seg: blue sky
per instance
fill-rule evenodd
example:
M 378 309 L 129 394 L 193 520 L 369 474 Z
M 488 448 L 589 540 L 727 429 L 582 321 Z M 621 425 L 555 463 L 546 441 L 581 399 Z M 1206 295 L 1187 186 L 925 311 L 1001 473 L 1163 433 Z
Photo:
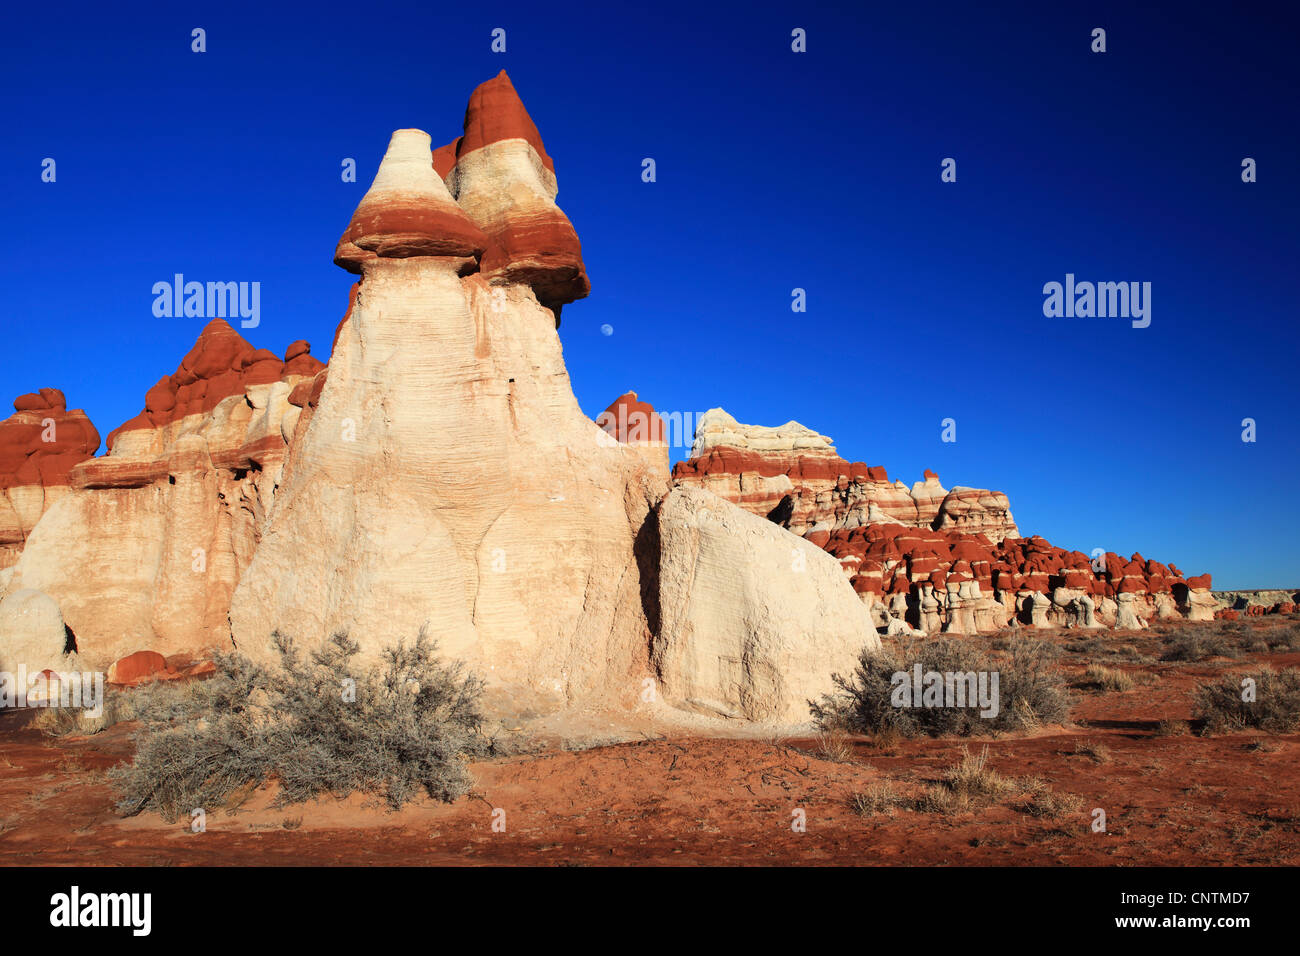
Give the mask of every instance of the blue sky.
M 1005 490 L 1021 529 L 1068 548 L 1142 554 L 1215 576 L 1216 587 L 1300 586 L 1296 442 L 1298 197 L 1296 24 L 1281 5 L 1176 5 L 1132 11 L 1130 4 L 858 5 L 855 13 L 810 4 L 492 5 L 456 7 L 378 2 L 281 10 L 266 4 L 18 7 L 10 11 L 0 68 L 7 129 L 0 152 L 7 243 L 0 303 L 0 398 L 56 385 L 106 433 L 141 410 L 145 389 L 175 368 L 206 320 L 153 318 L 151 286 L 179 272 L 192 279 L 261 282 L 262 325 L 245 336 L 277 352 L 304 337 L 325 357 L 352 278 L 331 263 L 333 249 L 396 127 L 422 127 L 440 144 L 456 137 L 470 90 L 505 67 L 556 161 L 561 204 L 580 233 L 593 294 L 565 309 L 561 336 L 578 400 L 591 416 L 628 388 L 662 409 L 696 413 L 718 404 L 746 423 L 798 421 L 834 437 L 840 453 L 910 482 L 932 467 L 944 482 Z M 1137 330 L 1121 318 L 1044 318 L 1042 286 L 1070 272 L 1082 280 L 1151 282 L 1151 327 Z M 1107 29 L 1107 53 L 1089 52 L 1092 28 Z M 1242 157 L 1258 160 L 1258 183 L 1241 182 Z M 942 158 L 957 159 L 957 183 L 940 183 Z M 192 28 L 207 30 L 207 53 L 190 52 Z M 358 183 L 340 181 L 343 158 L 357 159 Z M 793 288 L 806 289 L 807 313 L 790 312 Z M 793 28 L 807 30 L 807 53 L 790 51 Z M 41 182 L 42 158 L 57 160 L 57 182 Z M 506 29 L 507 52 L 490 52 L 493 28 Z M 941 442 L 942 419 L 957 420 L 957 442 Z M 641 182 L 643 158 L 656 159 L 657 182 Z M 1257 420 L 1258 441 L 1241 441 L 1244 417 Z

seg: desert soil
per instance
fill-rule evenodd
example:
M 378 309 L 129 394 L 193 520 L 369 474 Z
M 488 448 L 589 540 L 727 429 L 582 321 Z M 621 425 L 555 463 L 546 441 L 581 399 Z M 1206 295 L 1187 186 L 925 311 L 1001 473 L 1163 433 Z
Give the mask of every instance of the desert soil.
M 118 818 L 105 770 L 131 756 L 130 725 L 118 725 L 91 736 L 52 737 L 33 727 L 29 713 L 0 716 L 0 863 L 8 865 L 121 865 L 773 864 L 1300 865 L 1300 734 L 1239 733 L 1202 737 L 1191 727 L 1193 690 L 1198 682 L 1267 663 L 1276 668 L 1300 666 L 1300 653 L 1286 649 L 1190 662 L 1162 662 L 1163 639 L 1183 624 L 1134 633 L 1048 633 L 1062 648 L 1061 666 L 1075 683 L 1070 723 L 1029 734 L 974 739 L 740 738 L 645 733 L 642 739 L 574 751 L 551 746 L 533 754 L 474 763 L 475 793 L 448 806 L 425 801 L 391 813 L 358 796 L 276 808 L 272 783 L 207 814 L 206 832 L 192 833 L 188 819 L 169 824 L 154 814 Z M 953 810 L 917 809 L 912 805 L 960 759 L 963 746 L 976 750 L 987 744 L 990 768 L 1009 778 L 1039 777 L 1072 808 L 1052 817 L 1029 812 L 1021 786 L 985 806 Z M 1125 671 L 1137 682 L 1132 690 L 1103 692 L 1080 684 L 1090 662 Z M 1254 634 L 1297 625 L 1297 617 L 1216 624 L 1230 640 L 1248 647 Z M 900 806 L 867 814 L 856 812 L 852 798 L 890 782 Z M 1106 831 L 1092 829 L 1096 807 L 1106 811 Z M 504 810 L 505 832 L 492 829 L 497 809 Z M 791 827 L 801 809 L 807 830 Z

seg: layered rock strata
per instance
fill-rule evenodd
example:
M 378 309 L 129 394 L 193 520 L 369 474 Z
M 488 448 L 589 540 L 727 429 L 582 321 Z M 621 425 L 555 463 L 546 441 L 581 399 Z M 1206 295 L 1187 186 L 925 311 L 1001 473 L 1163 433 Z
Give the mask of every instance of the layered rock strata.
M 292 344 L 283 359 L 251 345 L 219 318 L 205 328 L 177 370 L 147 390 L 143 412 L 109 434 L 107 455 L 78 462 L 67 473 L 68 490 L 44 513 L 13 570 L 8 590 L 37 590 L 51 597 L 84 656 L 101 665 L 142 648 L 170 655 L 229 645 L 228 612 L 230 597 L 258 542 L 261 524 L 269 509 L 299 409 L 287 401 L 294 387 L 323 368 L 303 341 Z
M 944 490 L 937 475 L 929 471 L 910 487 L 900 481 L 890 481 L 884 468 L 845 460 L 837 454 L 831 439 L 792 421 L 776 428 L 741 424 L 723 410 L 713 408 L 700 417 L 690 459 L 678 462 L 673 471 L 674 483 L 711 490 L 753 513 L 770 518 L 794 533 L 824 544 L 831 531 L 892 521 L 909 527 L 979 531 L 994 540 L 1019 536 L 1005 494 L 963 487 Z
M 27 539 L 41 518 L 69 489 L 69 474 L 75 465 L 95 455 L 100 443 L 99 433 L 82 410 L 67 410 L 64 393 L 58 389 L 42 388 L 36 393 L 21 395 L 13 401 L 15 413 L 0 423 L 0 574 L 17 563 Z
M 558 191 L 554 163 L 546 151 L 538 131 L 504 70 L 497 77 L 480 85 L 471 95 L 464 119 L 464 135 L 433 152 L 433 166 L 466 217 L 483 232 L 487 240 L 481 263 L 482 276 L 493 286 L 526 285 L 532 289 L 539 303 L 552 311 L 558 326 L 562 305 L 587 296 L 590 288 L 576 231 L 555 202 Z
M 416 130 L 396 131 L 372 187 L 340 240 L 336 262 L 359 274 L 327 370 L 289 396 L 301 412 L 273 512 L 230 606 L 231 632 L 237 647 L 255 656 L 270 654 L 272 632 L 280 630 L 311 646 L 342 630 L 361 643 L 363 661 L 376 662 L 384 646 L 426 630 L 443 652 L 487 676 L 493 709 L 543 713 L 571 707 L 630 709 L 645 706 L 647 682 L 673 688 L 655 702 L 760 720 L 807 719 L 806 696 L 830 690 L 831 663 L 848 668 L 859 649 L 876 639 L 849 584 L 826 558 L 796 537 L 709 495 L 708 511 L 726 516 L 707 536 L 676 533 L 675 509 L 659 506 L 668 488 L 667 448 L 661 420 L 632 392 L 618 398 L 598 425 L 582 413 L 572 391 L 557 335 L 558 309 L 589 288 L 575 234 L 554 203 L 554 166 L 504 74 L 475 91 L 461 139 L 430 156 L 428 135 Z M 845 621 L 829 609 L 813 614 L 800 633 L 811 642 L 798 662 L 773 608 L 805 608 L 823 600 L 851 614 Z M 769 568 L 764 555 L 812 552 L 814 572 L 805 577 Z M 756 562 L 728 617 L 715 607 L 738 563 Z M 772 667 L 794 667 L 782 682 L 770 679 Z M 711 658 L 741 659 L 741 674 Z
M 879 628 L 889 633 L 986 632 L 1013 626 L 1045 626 L 1143 628 L 1156 616 L 1211 620 L 1219 603 L 1209 594 L 1210 576 L 1186 577 L 1177 569 L 1135 554 L 1126 560 L 1112 553 L 1095 557 L 1055 547 L 1040 537 L 1021 538 L 1004 493 L 964 487 L 944 488 L 930 470 L 909 489 L 901 482 L 890 482 L 883 468 L 847 462 L 836 453 L 830 439 L 794 422 L 774 428 L 741 424 L 718 408 L 701 417 L 691 458 L 674 466 L 675 486 L 704 488 L 807 539 L 836 557 Z

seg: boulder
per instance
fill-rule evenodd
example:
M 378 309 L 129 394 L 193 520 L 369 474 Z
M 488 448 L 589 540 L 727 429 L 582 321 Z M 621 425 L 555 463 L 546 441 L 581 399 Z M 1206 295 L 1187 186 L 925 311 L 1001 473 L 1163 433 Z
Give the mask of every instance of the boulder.
M 145 650 L 133 653 L 114 662 L 110 667 L 107 674 L 107 682 L 111 684 L 129 686 L 145 682 L 155 675 L 168 673 L 167 659 L 157 652 Z
M 22 668 L 30 675 L 45 669 L 60 670 L 68 665 L 69 637 L 57 601 L 47 594 L 38 590 L 27 588 L 10 592 L 0 603 L 0 672 L 16 673 Z
M 873 622 L 834 559 L 815 546 L 704 490 L 680 487 L 669 493 L 656 509 L 660 553 L 658 573 L 658 622 L 653 645 L 653 661 L 667 701 L 674 706 L 754 721 L 792 723 L 809 720 L 808 702 L 832 690 L 832 673 L 850 674 L 861 650 L 880 646 Z

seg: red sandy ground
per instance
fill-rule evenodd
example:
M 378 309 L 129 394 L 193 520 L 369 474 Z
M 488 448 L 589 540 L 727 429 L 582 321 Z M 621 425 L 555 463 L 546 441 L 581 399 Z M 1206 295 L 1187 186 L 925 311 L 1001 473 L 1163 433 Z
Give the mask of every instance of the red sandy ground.
M 120 725 L 93 736 L 54 738 L 26 725 L 22 714 L 0 718 L 0 863 L 9 865 L 518 864 L 908 864 L 1167 865 L 1300 864 L 1300 734 L 1159 735 L 1158 721 L 1191 718 L 1191 690 L 1200 681 L 1267 662 L 1276 668 L 1300 665 L 1300 653 L 1258 653 L 1194 663 L 1159 663 L 1160 636 L 1152 632 L 1101 634 L 1105 650 L 1066 650 L 1061 666 L 1075 678 L 1093 661 L 1128 671 L 1140 684 L 1128 692 L 1075 691 L 1072 724 L 1024 736 L 976 739 L 851 740 L 847 756 L 828 759 L 815 739 L 656 738 L 578 751 L 555 750 L 473 764 L 476 793 L 449 806 L 422 801 L 396 813 L 370 807 L 359 797 L 273 809 L 274 786 L 254 791 L 235 809 L 208 812 L 206 833 L 191 833 L 187 820 L 169 825 L 153 814 L 118 819 L 103 771 L 130 756 L 129 726 Z M 1055 792 L 1082 797 L 1082 808 L 1054 819 L 1029 815 L 1014 795 L 982 809 L 949 814 L 906 809 L 866 816 L 854 812 L 850 797 L 887 778 L 904 796 L 918 796 L 959 759 L 963 742 L 978 748 L 988 742 L 990 767 L 1006 776 L 1040 776 Z M 1104 745 L 1111 753 L 1102 763 L 1074 751 L 1080 740 Z M 1075 631 L 1049 636 L 1064 647 L 1090 638 Z M 1106 833 L 1091 831 L 1092 809 L 1107 813 Z M 493 807 L 506 810 L 506 832 L 492 832 Z M 791 830 L 794 809 L 806 812 L 806 833 Z M 1296 622 L 1294 618 L 1250 624 L 1254 629 Z

